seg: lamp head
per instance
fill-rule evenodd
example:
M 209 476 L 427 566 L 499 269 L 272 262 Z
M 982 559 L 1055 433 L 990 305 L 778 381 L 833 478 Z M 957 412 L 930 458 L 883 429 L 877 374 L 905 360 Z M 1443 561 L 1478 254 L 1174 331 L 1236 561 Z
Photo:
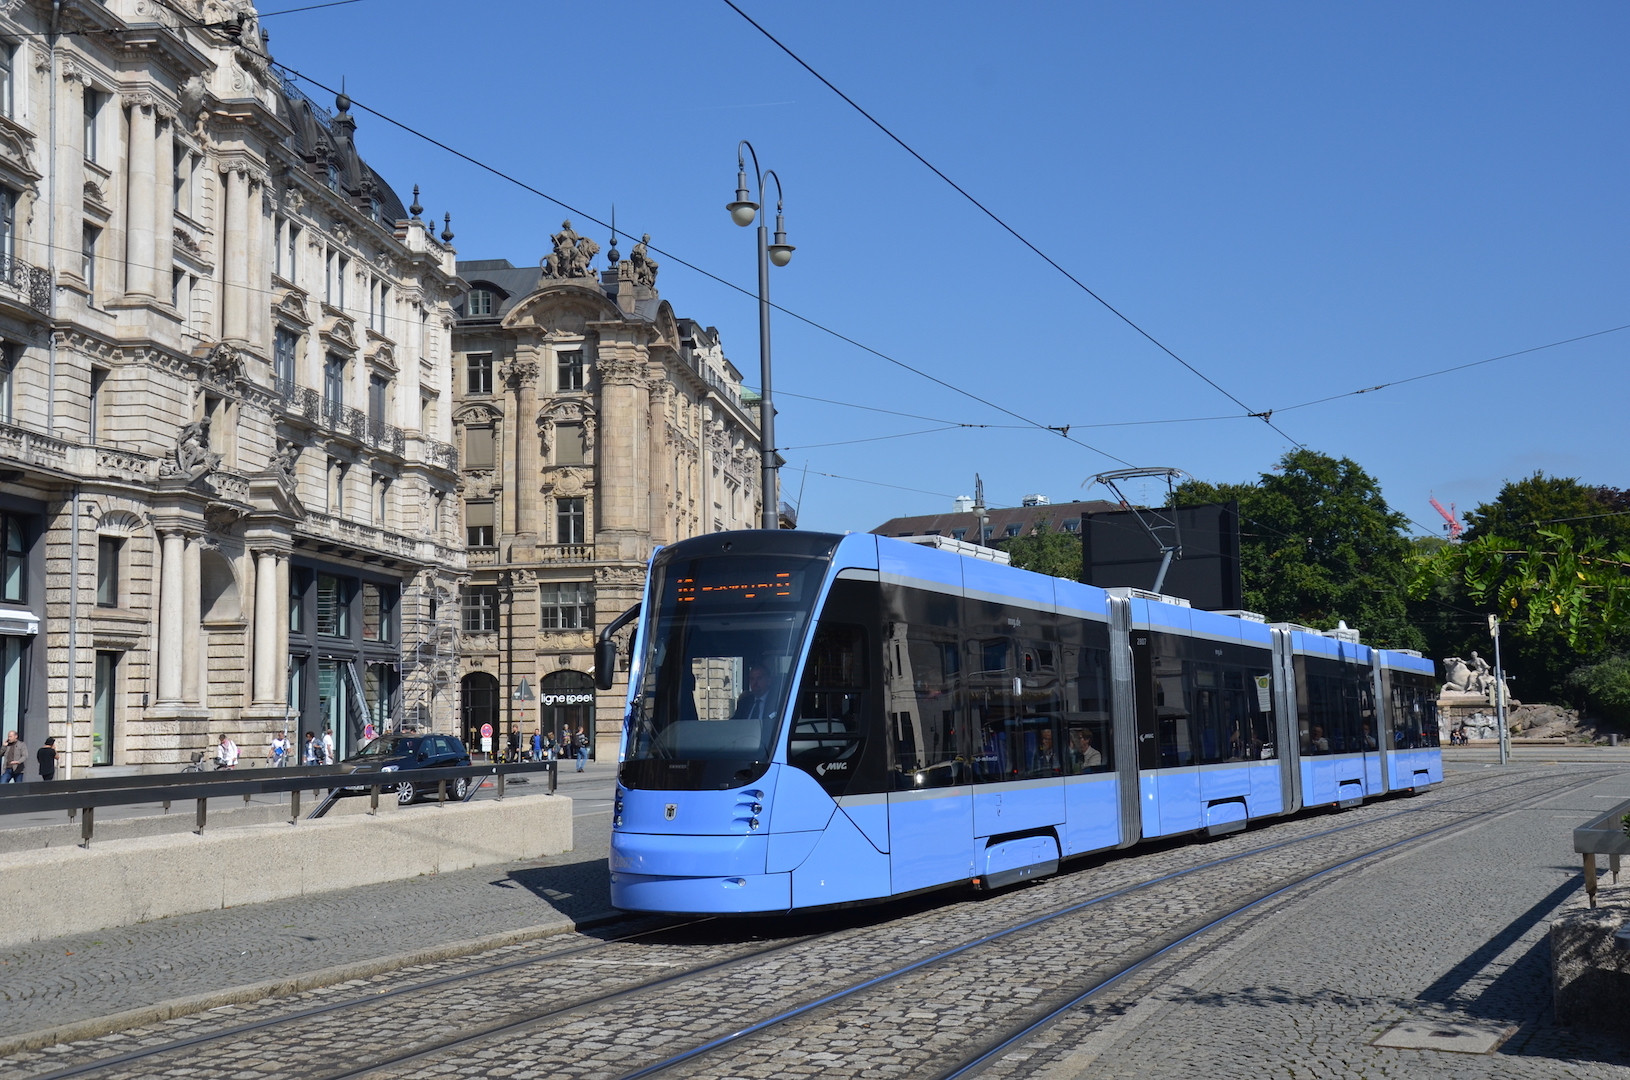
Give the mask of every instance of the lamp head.
M 786 236 L 783 217 L 778 207 L 774 237 L 774 241 L 768 248 L 769 258 L 774 265 L 781 267 L 788 265 L 796 248 L 786 242 Z
M 727 208 L 736 224 L 745 227 L 751 225 L 759 208 L 758 204 L 750 201 L 744 168 L 738 171 L 738 184 L 735 201 L 727 204 Z

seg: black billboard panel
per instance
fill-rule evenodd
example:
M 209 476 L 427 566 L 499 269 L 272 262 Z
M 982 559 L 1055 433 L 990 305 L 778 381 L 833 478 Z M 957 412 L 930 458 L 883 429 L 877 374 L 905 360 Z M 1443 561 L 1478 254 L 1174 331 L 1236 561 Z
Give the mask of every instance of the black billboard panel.
M 1125 587 L 1151 591 L 1162 563 L 1162 543 L 1177 543 L 1181 551 L 1172 558 L 1160 592 L 1188 599 L 1196 609 L 1227 610 L 1242 608 L 1237 502 L 1168 509 L 1094 513 L 1083 517 L 1083 581 L 1102 588 Z

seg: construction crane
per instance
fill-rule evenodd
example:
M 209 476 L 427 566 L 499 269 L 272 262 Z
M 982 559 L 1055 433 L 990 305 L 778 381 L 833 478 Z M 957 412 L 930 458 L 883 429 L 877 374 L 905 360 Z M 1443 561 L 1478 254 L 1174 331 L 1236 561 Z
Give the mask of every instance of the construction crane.
M 1431 504 L 1446 521 L 1445 529 L 1451 542 L 1457 540 L 1465 530 L 1464 526 L 1458 519 L 1454 512 L 1456 504 L 1450 503 L 1450 509 L 1446 510 L 1434 496 L 1429 499 Z

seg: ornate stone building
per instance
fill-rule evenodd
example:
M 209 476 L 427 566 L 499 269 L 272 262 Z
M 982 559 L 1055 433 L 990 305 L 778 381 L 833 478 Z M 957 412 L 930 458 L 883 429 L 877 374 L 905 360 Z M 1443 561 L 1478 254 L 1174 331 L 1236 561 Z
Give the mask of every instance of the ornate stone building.
M 462 294 L 449 230 L 440 236 L 358 157 L 346 100 L 331 115 L 286 84 L 270 61 L 251 5 L 243 0 L 41 0 L 0 5 L 0 597 L 0 722 L 34 746 L 52 734 L 74 775 L 91 766 L 175 765 L 230 733 L 255 761 L 274 731 L 333 728 L 342 753 L 369 723 L 455 723 L 456 593 L 464 561 L 456 511 L 443 505 L 457 484 L 449 379 L 453 298 Z
M 596 272 L 591 264 L 600 247 L 564 224 L 541 268 L 515 267 L 503 260 L 460 262 L 458 272 L 469 285 L 455 323 L 455 426 L 462 442 L 463 518 L 470 573 L 462 603 L 461 729 L 478 748 L 482 726 L 490 723 L 501 744 L 507 733 L 593 726 L 596 755 L 615 755 L 625 683 L 604 694 L 593 690 L 593 645 L 598 631 L 639 600 L 652 547 L 709 531 L 757 527 L 759 508 L 756 398 L 744 398 L 740 374 L 724 355 L 716 330 L 676 316 L 654 287 L 658 268 L 641 241 L 624 261 L 611 243 L 607 270 Z

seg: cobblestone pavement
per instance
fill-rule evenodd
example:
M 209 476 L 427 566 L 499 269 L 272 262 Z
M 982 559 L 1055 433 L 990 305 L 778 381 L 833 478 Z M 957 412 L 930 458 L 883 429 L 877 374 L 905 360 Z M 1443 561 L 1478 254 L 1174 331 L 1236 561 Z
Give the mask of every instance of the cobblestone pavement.
M 1405 851 L 1381 866 L 1334 881 L 1262 915 L 1221 942 L 1202 943 L 1143 975 L 1114 1002 L 1081 1011 L 987 1073 L 991 1077 L 1115 1080 L 1303 1078 L 1614 1078 L 1630 1078 L 1630 1044 L 1612 1036 L 1560 1027 L 1550 1015 L 1548 923 L 1559 906 L 1583 886 L 1570 835 L 1572 827 L 1630 797 L 1630 772 L 1561 793 L 1536 807 L 1497 817 L 1453 839 Z M 1412 1022 L 1434 1029 L 1511 1034 L 1491 1054 L 1399 1049 L 1371 1045 L 1398 1024 Z
M 613 773 L 610 767 L 592 767 L 582 775 L 563 770 L 560 794 L 574 799 L 574 851 L 541 860 L 463 871 L 184 916 L 33 943 L 0 955 L 0 1043 L 10 1036 L 263 983 L 297 979 L 323 971 L 427 953 L 465 941 L 522 933 L 562 932 L 612 916 L 605 863 Z M 402 809 L 398 813 L 435 813 L 433 805 Z
M 1117 960 L 1209 920 L 1223 897 L 1291 877 L 1439 820 L 1469 821 L 1473 831 L 1280 901 L 1275 910 L 1182 952 L 1107 1004 L 1083 1011 L 998 1064 L 1012 1075 L 1103 1076 L 1421 1075 L 1423 1051 L 1375 1051 L 1366 1044 L 1394 1019 L 1443 1019 L 1466 998 L 1485 1008 L 1503 993 L 1532 1020 L 1486 1070 L 1449 1075 L 1558 1075 L 1581 1060 L 1609 1069 L 1572 1075 L 1623 1075 L 1605 1052 L 1543 1028 L 1544 956 L 1538 962 L 1539 993 L 1499 990 L 1536 973 L 1522 943 L 1543 933 L 1545 915 L 1577 882 L 1565 830 L 1604 806 L 1588 794 L 1619 792 L 1610 784 L 1568 794 L 1539 811 L 1500 812 L 1579 775 L 1579 770 L 1525 768 L 1464 777 L 1419 800 L 1388 800 L 1342 815 L 1314 815 L 1205 845 L 1164 845 L 1098 863 L 1036 886 L 974 902 L 950 897 L 819 919 L 720 921 L 687 937 L 562 954 L 491 979 L 451 984 L 414 1010 L 402 1000 L 380 1001 L 385 1018 L 415 1015 L 411 1042 L 465 1034 L 515 1013 L 588 1004 L 612 990 L 745 955 L 800 932 L 822 935 L 756 960 L 605 1007 L 593 1007 L 391 1076 L 613 1076 L 799 1001 L 1094 895 L 1255 848 L 1257 855 L 1127 896 L 964 955 L 926 983 L 891 982 L 856 1005 L 819 1010 L 793 1030 L 766 1033 L 724 1055 L 731 1075 L 921 1075 L 937 1071 L 938 1059 L 1021 1019 L 1039 1001 L 1114 971 Z M 297 1053 L 287 1033 L 240 1037 L 208 1060 L 188 1055 L 165 1073 L 151 1060 L 117 1075 L 324 1075 L 359 1052 L 356 1031 L 379 1032 L 382 1018 L 344 1013 L 327 1022 L 302 1021 Z M 303 995 L 296 1002 L 234 1008 L 16 1060 L 30 1072 L 194 1031 L 231 1027 L 292 1006 L 379 994 L 381 986 L 471 968 L 474 959 L 431 965 Z M 1505 870 L 1516 850 L 1540 861 L 1503 881 L 1520 911 L 1513 921 L 1468 919 L 1464 881 L 1483 882 L 1491 865 Z M 1270 964 L 1270 974 L 1230 999 L 1198 977 L 1218 970 L 1237 975 L 1250 964 Z M 1381 1056 L 1393 1071 L 1353 1072 L 1332 1056 L 1356 1024 L 1363 1053 Z M 1485 1071 L 1518 1048 L 1540 1071 Z M 1266 1048 L 1253 1009 L 1284 1021 Z M 721 1076 L 721 1062 L 698 1060 L 684 1074 Z M 507 949 L 498 960 L 544 955 L 545 945 Z M 1421 985 L 1413 1012 L 1391 982 Z M 1233 1032 L 1219 1020 L 1234 1004 L 1244 1011 Z M 1156 1004 L 1173 1011 L 1170 1023 L 1151 1020 Z M 1415 933 L 1381 939 L 1396 925 L 1419 927 Z M 1392 1011 L 1372 1021 L 1365 1016 L 1385 1001 Z M 1174 1066 L 1163 1074 L 1147 1067 L 1149 1057 Z

